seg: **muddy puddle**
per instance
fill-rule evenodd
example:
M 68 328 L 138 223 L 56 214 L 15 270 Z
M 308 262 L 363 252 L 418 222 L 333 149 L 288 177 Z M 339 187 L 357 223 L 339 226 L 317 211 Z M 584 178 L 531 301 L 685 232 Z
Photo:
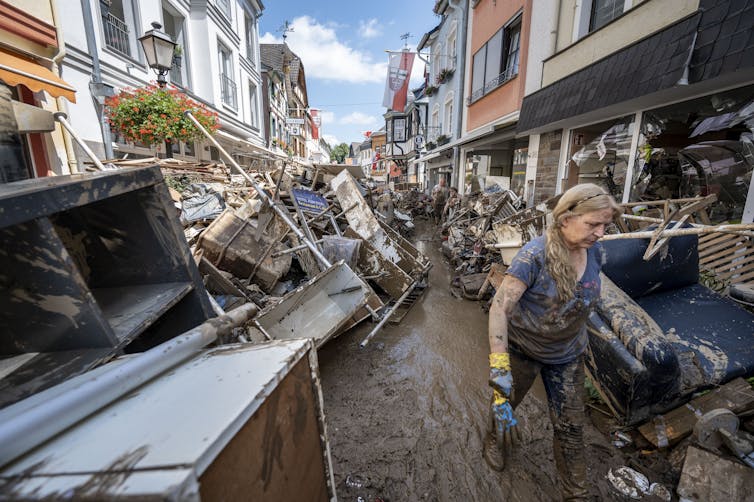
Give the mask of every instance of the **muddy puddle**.
M 526 501 L 537 500 L 560 500 L 552 451 L 552 427 L 549 421 L 543 388 L 539 378 L 517 411 L 523 441 L 510 467 L 500 474 L 488 468 L 481 456 L 483 432 L 489 397 L 487 355 L 487 316 L 478 303 L 454 298 L 449 291 L 451 270 L 441 254 L 439 237 L 432 235 L 434 227 L 419 224 L 415 244 L 433 262 L 428 289 L 399 325 L 387 325 L 364 350 L 358 347 L 359 343 L 373 327 L 367 323 L 329 343 L 319 351 L 326 417 L 333 458 L 334 471 L 339 500 L 392 501 L 415 500 L 483 501 L 494 500 Z M 623 465 L 621 456 L 601 433 L 590 424 L 585 432 L 589 462 L 589 476 L 594 496 L 602 500 L 615 500 L 604 480 L 609 467 Z

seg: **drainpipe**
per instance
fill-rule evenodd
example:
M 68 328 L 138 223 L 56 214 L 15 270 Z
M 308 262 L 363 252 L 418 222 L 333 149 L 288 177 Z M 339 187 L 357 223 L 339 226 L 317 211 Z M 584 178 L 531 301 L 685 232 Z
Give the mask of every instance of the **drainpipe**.
M 460 139 L 463 132 L 463 121 L 462 119 L 464 102 L 465 68 L 461 71 L 455 71 L 458 78 L 456 89 L 455 104 L 454 106 L 457 119 L 456 124 L 456 138 Z M 460 43 L 456 50 L 465 56 L 466 52 L 468 20 L 468 3 L 464 0 L 450 0 L 449 4 L 455 10 L 460 9 L 462 13 L 461 18 L 461 26 L 460 35 L 456 37 Z M 453 162 L 458 175 L 456 182 L 456 187 L 463 194 L 464 177 L 462 176 L 461 163 L 461 148 L 456 145 L 453 149 Z M 464 67 L 466 63 L 464 56 Z
M 81 3 L 88 51 L 92 59 L 92 82 L 96 84 L 101 84 L 102 82 L 99 58 L 93 23 L 93 17 L 90 0 L 81 0 Z M 109 127 L 103 110 L 98 109 L 97 113 L 99 120 L 102 137 L 106 158 L 110 159 L 114 158 L 112 146 L 112 140 Z M 97 103 L 98 107 L 102 106 Z
M 58 45 L 58 50 L 52 58 L 53 64 L 53 71 L 59 74 L 60 64 L 66 54 L 66 52 L 57 4 L 56 0 L 50 0 L 53 20 L 55 26 Z M 70 135 L 66 129 L 61 126 L 61 132 L 67 159 L 67 163 L 68 173 L 62 174 L 70 174 L 78 172 L 78 166 Z M 61 111 L 67 115 L 69 111 L 66 98 L 56 97 L 56 103 L 57 111 Z

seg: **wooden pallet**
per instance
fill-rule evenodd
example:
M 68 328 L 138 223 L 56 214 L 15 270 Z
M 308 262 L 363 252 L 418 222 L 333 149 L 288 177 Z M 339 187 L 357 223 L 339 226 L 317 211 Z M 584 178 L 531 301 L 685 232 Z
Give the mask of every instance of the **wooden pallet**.
M 700 270 L 709 270 L 719 279 L 732 284 L 736 284 L 754 282 L 754 240 L 750 237 L 733 234 L 714 233 L 699 237 L 699 264 Z

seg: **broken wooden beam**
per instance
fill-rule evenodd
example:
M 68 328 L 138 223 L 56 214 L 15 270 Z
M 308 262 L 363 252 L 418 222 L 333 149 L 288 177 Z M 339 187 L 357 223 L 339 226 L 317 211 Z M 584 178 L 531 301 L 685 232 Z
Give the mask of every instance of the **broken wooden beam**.
M 658 415 L 655 419 L 639 427 L 641 434 L 656 447 L 665 447 L 676 443 L 691 433 L 699 416 L 714 409 L 723 408 L 739 413 L 754 407 L 754 390 L 743 378 L 737 378 L 663 415 Z

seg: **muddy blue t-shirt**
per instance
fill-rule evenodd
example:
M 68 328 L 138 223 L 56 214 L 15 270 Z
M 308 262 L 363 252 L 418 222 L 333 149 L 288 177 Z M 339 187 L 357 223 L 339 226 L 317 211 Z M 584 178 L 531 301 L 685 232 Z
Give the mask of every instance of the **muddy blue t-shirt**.
M 529 357 L 546 364 L 563 364 L 571 361 L 583 353 L 587 345 L 586 320 L 600 294 L 600 281 L 599 274 L 604 259 L 601 244 L 597 243 L 587 250 L 587 259 L 586 268 L 582 277 L 578 282 L 573 298 L 564 304 L 558 302 L 555 282 L 545 266 L 545 236 L 540 236 L 527 243 L 514 258 L 506 273 L 522 281 L 527 287 L 509 319 L 508 327 L 509 341 L 519 350 Z

